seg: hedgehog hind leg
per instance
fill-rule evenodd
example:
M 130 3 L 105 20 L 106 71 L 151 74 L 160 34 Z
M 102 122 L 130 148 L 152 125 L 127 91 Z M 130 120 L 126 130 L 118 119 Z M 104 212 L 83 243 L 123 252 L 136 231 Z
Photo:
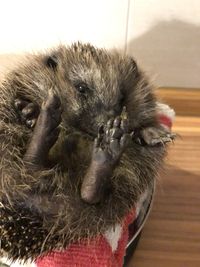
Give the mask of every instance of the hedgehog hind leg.
M 95 204 L 99 203 L 110 190 L 111 177 L 113 176 L 113 172 L 117 165 L 124 151 L 128 145 L 130 140 L 131 140 L 131 136 L 128 132 L 128 120 L 120 117 L 117 117 L 108 121 L 106 126 L 101 126 L 99 129 L 98 135 L 94 142 L 92 158 L 90 165 L 87 171 L 82 184 L 81 189 L 81 199 L 89 204 Z

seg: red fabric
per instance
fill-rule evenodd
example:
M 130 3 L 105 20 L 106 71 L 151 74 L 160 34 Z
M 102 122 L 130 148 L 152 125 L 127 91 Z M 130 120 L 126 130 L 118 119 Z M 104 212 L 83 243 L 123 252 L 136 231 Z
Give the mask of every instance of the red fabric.
M 60 252 L 56 251 L 52 252 L 46 256 L 37 259 L 36 264 L 39 267 L 121 267 L 123 263 L 123 259 L 125 252 L 126 247 L 128 240 L 128 225 L 134 220 L 135 214 L 135 209 L 126 216 L 123 223 L 122 234 L 119 241 L 117 250 L 113 253 L 110 245 L 104 236 L 97 237 L 96 239 L 91 240 L 88 242 L 84 241 L 79 244 L 74 244 L 70 246 L 65 250 Z
M 82 242 L 82 244 L 76 244 L 72 245 L 64 251 L 60 252 L 54 252 L 36 261 L 38 267 L 97 267 L 95 266 L 102 267 L 116 267 L 120 266 L 116 262 L 114 256 L 113 258 L 111 248 L 102 236 L 100 238 L 90 241 L 90 244 Z
M 159 115 L 159 119 L 160 123 L 165 125 L 166 126 L 167 126 L 170 130 L 172 126 L 172 122 L 171 118 L 170 118 L 167 116 L 163 114 L 161 115 Z

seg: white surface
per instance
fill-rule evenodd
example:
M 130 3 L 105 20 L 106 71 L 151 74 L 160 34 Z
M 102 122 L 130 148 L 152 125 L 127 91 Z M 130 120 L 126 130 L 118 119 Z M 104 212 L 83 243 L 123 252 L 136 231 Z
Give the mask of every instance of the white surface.
M 200 0 L 169 0 L 165 1 L 159 0 L 130 0 L 130 5 L 129 38 L 136 38 L 144 34 L 154 26 L 161 21 L 168 21 L 179 20 L 197 25 L 200 25 L 200 15 L 199 17 L 200 9 Z
M 0 18 L 1 32 L 0 53 L 5 53 L 29 51 L 44 48 L 60 43 L 69 43 L 73 41 L 79 40 L 92 43 L 99 46 L 108 47 L 117 47 L 124 48 L 125 42 L 126 23 L 128 7 L 128 0 L 72 0 L 17 0 L 0 1 Z

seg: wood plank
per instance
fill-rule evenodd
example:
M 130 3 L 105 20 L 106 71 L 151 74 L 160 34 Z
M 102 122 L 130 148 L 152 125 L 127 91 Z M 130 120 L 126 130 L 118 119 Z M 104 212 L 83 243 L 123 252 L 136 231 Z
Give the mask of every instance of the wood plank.
M 166 162 L 166 170 L 162 172 L 158 181 L 157 190 L 153 209 L 146 224 L 138 247 L 128 267 L 192 267 L 200 267 L 200 117 L 184 117 L 178 116 L 174 125 L 173 130 L 179 133 L 181 137 L 176 140 L 174 145 L 170 145 L 169 153 Z
M 177 115 L 190 116 L 200 116 L 200 89 L 184 88 L 168 88 L 164 87 L 166 88 L 159 88 L 155 91 L 159 99 L 163 102 L 167 103 L 172 107 L 175 109 Z

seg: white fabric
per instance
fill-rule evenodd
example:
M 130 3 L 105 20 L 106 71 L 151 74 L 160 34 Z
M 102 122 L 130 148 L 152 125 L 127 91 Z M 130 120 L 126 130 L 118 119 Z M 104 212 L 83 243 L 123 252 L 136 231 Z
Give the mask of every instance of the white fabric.
M 122 233 L 122 226 L 119 224 L 117 224 L 113 229 L 113 227 L 106 231 L 104 235 L 104 236 L 108 242 L 112 249 L 112 252 L 115 252 L 117 250 L 118 244 L 119 241 Z
M 23 264 L 18 261 L 13 262 L 13 263 L 5 257 L 3 258 L 1 258 L 0 261 L 1 262 L 8 265 L 8 266 L 13 267 L 36 267 L 36 264 L 34 263 L 28 262 L 25 264 Z

